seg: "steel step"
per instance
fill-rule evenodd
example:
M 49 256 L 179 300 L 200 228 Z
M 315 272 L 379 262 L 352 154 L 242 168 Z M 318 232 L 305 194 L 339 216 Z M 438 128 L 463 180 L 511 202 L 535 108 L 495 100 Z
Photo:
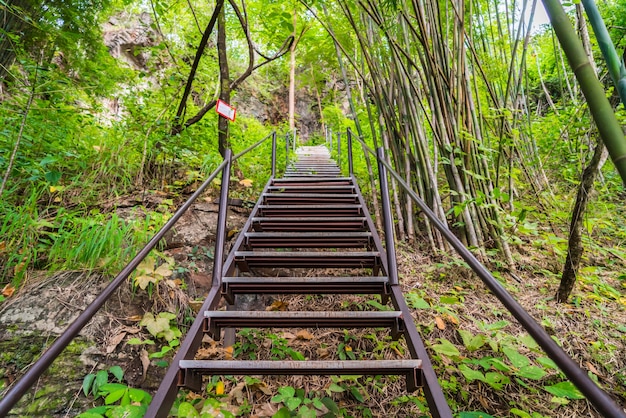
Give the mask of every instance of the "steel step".
M 263 251 L 236 251 L 234 260 L 238 267 L 244 272 L 250 271 L 250 268 L 307 268 L 311 269 L 320 268 L 378 268 L 380 265 L 380 253 L 371 251 L 355 252 L 295 252 L 279 251 L 275 252 Z
M 397 340 L 404 331 L 404 324 L 401 312 L 395 311 L 372 312 L 336 311 L 317 312 L 307 311 L 206 311 L 204 314 L 206 318 L 204 332 L 211 336 L 214 340 L 219 340 L 221 336 L 221 329 L 226 327 L 235 328 L 384 328 L 390 328 L 392 337 Z
M 304 205 L 319 204 L 357 204 L 359 203 L 357 194 L 330 194 L 322 193 L 318 194 L 298 193 L 263 193 L 262 198 L 264 204 L 276 204 L 280 205 L 291 204 L 300 204 Z
M 353 185 L 331 185 L 321 184 L 323 185 L 317 184 L 299 185 L 277 185 L 268 187 L 268 191 L 271 193 L 297 193 L 318 194 L 322 193 L 327 194 L 344 193 L 355 194 L 355 189 Z
M 260 205 L 258 214 L 260 217 L 281 216 L 354 216 L 362 216 L 363 214 L 362 206 L 357 204 L 351 204 L 335 205 L 330 204 L 326 205 Z
M 373 241 L 371 232 L 319 232 L 312 231 L 308 232 L 246 232 L 243 245 L 248 249 L 259 248 L 367 248 L 371 248 Z
M 197 392 L 202 391 L 202 375 L 245 375 L 249 376 L 262 375 L 362 375 L 374 376 L 379 375 L 402 375 L 406 377 L 406 383 L 407 391 L 413 392 L 422 386 L 422 374 L 421 369 L 422 361 L 417 359 L 403 360 L 315 361 L 265 361 L 209 360 L 180 360 L 179 365 L 180 370 L 178 382 L 178 386 Z
M 352 184 L 352 179 L 349 177 L 336 177 L 318 178 L 304 177 L 300 178 L 296 177 L 290 178 L 281 178 L 272 180 L 272 185 L 278 185 L 300 183 L 324 183 L 335 184 L 339 183 Z
M 232 303 L 235 294 L 356 294 L 371 294 L 388 295 L 388 276 L 365 276 L 363 277 L 222 277 L 222 295 Z
M 252 228 L 258 232 L 301 231 L 365 231 L 367 227 L 366 217 L 293 217 L 252 217 Z

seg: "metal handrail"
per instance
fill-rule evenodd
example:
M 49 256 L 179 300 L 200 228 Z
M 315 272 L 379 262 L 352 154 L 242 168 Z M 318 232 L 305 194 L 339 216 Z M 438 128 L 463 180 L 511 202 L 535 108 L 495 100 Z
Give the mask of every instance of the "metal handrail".
M 376 157 L 380 166 L 384 167 L 394 178 L 453 247 L 489 289 L 518 321 L 537 343 L 590 402 L 603 416 L 615 418 L 626 418 L 626 414 L 608 394 L 589 378 L 587 374 L 550 336 L 545 330 L 506 290 L 483 264 L 478 260 L 410 187 L 383 157 L 384 151 L 382 147 L 378 149 L 380 156 L 369 147 L 358 135 L 353 135 L 361 144 L 364 150 Z
M 275 145 L 276 136 L 274 132 L 231 158 L 232 153 L 230 149 L 226 150 L 224 161 L 220 164 L 193 194 L 174 214 L 166 223 L 123 269 L 113 280 L 67 328 L 29 369 L 6 393 L 0 401 L 0 417 L 5 417 L 15 405 L 92 318 L 151 251 L 172 227 L 179 221 L 182 216 L 218 175 L 222 171 L 222 192 L 219 204 L 217 237 L 225 234 L 225 219 L 227 208 L 227 201 L 230 169 L 232 162 L 256 148 L 272 136 Z M 218 246 L 220 239 L 216 239 L 214 264 L 220 264 L 220 268 L 223 261 L 219 256 L 221 254 L 223 259 L 224 238 L 221 242 L 221 249 Z M 276 155 L 274 144 L 272 150 L 272 167 L 275 167 Z

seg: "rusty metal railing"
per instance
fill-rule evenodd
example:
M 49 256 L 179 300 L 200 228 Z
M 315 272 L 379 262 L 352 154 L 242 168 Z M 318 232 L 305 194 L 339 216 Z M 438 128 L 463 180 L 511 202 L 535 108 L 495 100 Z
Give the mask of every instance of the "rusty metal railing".
M 167 232 L 171 229 L 218 175 L 222 172 L 221 192 L 219 206 L 217 235 L 214 256 L 214 266 L 213 281 L 220 277 L 223 264 L 223 259 L 226 229 L 226 220 L 230 173 L 232 162 L 256 148 L 268 139 L 272 137 L 272 176 L 276 169 L 276 132 L 274 132 L 233 157 L 231 149 L 227 149 L 223 161 L 202 184 L 196 191 L 174 214 L 168 221 L 122 270 L 113 280 L 52 344 L 28 370 L 6 393 L 0 401 L 0 417 L 5 417 L 16 404 L 77 335 L 136 268 L 157 245 Z M 217 267 L 218 274 L 214 273 Z M 192 327 L 196 326 L 195 321 Z
M 411 188 L 384 158 L 384 150 L 381 146 L 375 153 L 360 137 L 356 136 L 348 129 L 348 145 L 351 149 L 353 136 L 362 146 L 364 151 L 369 153 L 377 158 L 379 166 L 379 174 L 381 181 L 381 189 L 386 192 L 383 188 L 383 181 L 386 183 L 387 172 L 391 175 L 405 191 L 410 198 L 414 201 L 433 224 L 489 289 L 518 321 L 544 351 L 557 365 L 571 382 L 577 387 L 599 413 L 606 417 L 617 418 L 626 418 L 626 414 L 609 395 L 587 376 L 587 372 L 580 367 L 550 336 L 545 330 L 506 290 L 483 264 L 477 259 L 436 215 L 428 206 Z M 353 158 L 349 149 L 349 160 Z M 387 229 L 387 225 L 384 226 L 387 231 L 393 231 L 393 229 Z M 385 225 L 388 221 L 389 214 L 385 219 Z M 390 213 L 389 208 L 386 213 Z

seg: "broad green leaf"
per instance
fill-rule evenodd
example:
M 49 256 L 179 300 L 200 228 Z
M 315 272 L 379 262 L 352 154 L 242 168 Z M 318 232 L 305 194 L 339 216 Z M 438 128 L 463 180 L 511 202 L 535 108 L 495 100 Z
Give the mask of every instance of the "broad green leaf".
M 445 304 L 456 304 L 460 303 L 460 301 L 458 297 L 454 296 L 443 296 L 441 297 L 440 298 L 440 303 Z
M 473 411 L 475 412 L 460 412 L 459 414 L 459 418 L 496 418 L 491 415 L 483 412 Z
M 554 370 L 558 369 L 558 367 L 554 361 L 547 357 L 540 357 L 536 359 L 538 363 L 547 368 L 556 369 Z
M 522 354 L 516 349 L 512 347 L 506 346 L 502 348 L 502 352 L 508 357 L 511 362 L 516 368 L 520 368 L 528 366 L 530 364 L 530 360 L 526 356 Z
M 492 324 L 482 324 L 481 328 L 487 331 L 496 331 L 504 328 L 510 324 L 511 323 L 505 320 L 502 320 Z
M 123 406 L 117 407 L 112 409 L 111 418 L 142 418 L 145 414 L 147 407 L 145 406 L 125 405 L 127 406 Z
M 87 374 L 83 380 L 82 386 L 83 392 L 86 396 L 88 396 L 92 387 L 92 385 L 96 378 L 96 375 L 89 373 L 91 374 Z
M 61 172 L 55 171 L 46 172 L 44 176 L 49 183 L 54 185 L 58 183 L 61 178 L 62 174 Z
M 331 392 L 340 393 L 345 391 L 345 389 L 335 383 L 332 383 L 329 387 L 329 389 Z
M 325 397 L 321 400 L 325 407 L 331 412 L 335 414 L 339 414 L 340 411 L 339 408 L 334 401 L 329 397 Z
M 350 391 L 353 397 L 359 402 L 363 403 L 364 401 L 364 399 L 357 387 L 352 386 L 351 388 L 350 386 Z
M 429 303 L 426 300 L 414 293 L 409 293 L 406 295 L 406 299 L 408 306 L 414 309 L 430 309 L 431 307 Z
M 144 343 L 145 342 L 136 337 L 134 337 L 130 339 L 126 342 L 129 345 L 140 345 Z
M 93 412 L 92 413 L 91 411 L 92 410 L 81 413 L 75 418 L 104 418 L 104 415 L 99 413 Z
M 302 401 L 302 399 L 296 397 L 292 397 L 284 400 L 284 403 L 290 411 L 294 411 L 301 405 Z
M 473 337 L 474 337 L 472 333 L 468 331 L 460 329 L 457 330 L 457 331 L 461 337 L 462 341 L 463 341 L 463 345 L 467 348 L 471 341 Z
M 291 416 L 290 410 L 286 408 L 288 407 L 284 407 L 280 409 L 271 417 L 274 418 L 290 418 Z
M 178 410 L 178 417 L 183 418 L 199 418 L 200 416 L 199 412 L 198 412 L 192 404 L 187 402 L 184 402 L 179 405 Z
M 150 403 L 152 399 L 151 395 L 143 390 L 134 388 L 129 388 L 129 393 L 130 399 L 134 402 L 139 402 L 143 404 L 148 404 Z
M 533 380 L 539 380 L 543 378 L 546 374 L 546 373 L 543 369 L 536 366 L 529 365 L 521 368 L 516 373 L 518 376 Z
M 533 338 L 529 335 L 526 335 L 522 337 L 521 336 L 520 340 L 526 347 L 532 350 L 535 350 L 539 348 L 539 346 Z
M 110 392 L 105 398 L 105 405 L 109 405 L 113 404 L 122 398 L 127 391 L 128 387 L 124 387 L 124 388 L 115 390 Z
M 283 397 L 288 398 L 293 397 L 295 394 L 295 388 L 294 388 L 290 386 L 286 386 L 279 388 L 278 391 Z
M 532 416 L 528 413 L 524 411 L 520 410 L 516 408 L 512 408 L 509 412 L 522 418 L 532 418 Z
M 506 376 L 500 373 L 489 372 L 485 374 L 485 382 L 491 386 L 495 389 L 500 390 L 506 384 L 510 383 L 510 379 Z
M 584 397 L 580 391 L 569 381 L 565 381 L 549 386 L 544 386 L 544 389 L 548 392 L 557 397 L 571 399 L 584 399 Z
M 100 387 L 104 385 L 108 382 L 108 372 L 104 370 L 101 370 L 96 373 L 95 383 L 94 381 L 93 386 L 92 392 L 97 396 L 100 395 Z
M 443 338 L 439 338 L 440 344 L 436 344 L 432 346 L 432 349 L 439 354 L 442 354 L 448 357 L 460 357 L 460 353 L 458 349 L 448 340 Z
M 315 410 L 311 409 L 306 406 L 302 406 L 298 411 L 298 417 L 301 418 L 316 418 L 317 416 Z
M 320 410 L 324 410 L 325 406 L 323 402 L 318 398 L 314 398 L 312 401 L 313 406 L 317 409 Z
M 123 369 L 119 366 L 116 365 L 109 368 L 109 372 L 119 381 L 122 381 L 124 372 L 123 373 Z
M 485 377 L 482 372 L 474 370 L 463 364 L 459 366 L 459 369 L 467 381 L 470 382 L 475 381 L 473 380 L 485 381 Z

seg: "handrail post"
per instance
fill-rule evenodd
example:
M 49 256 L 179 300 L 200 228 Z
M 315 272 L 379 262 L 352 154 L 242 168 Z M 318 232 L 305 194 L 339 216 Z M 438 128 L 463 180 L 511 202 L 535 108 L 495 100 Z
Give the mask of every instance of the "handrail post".
M 388 268 L 387 274 L 389 278 L 389 283 L 391 286 L 399 284 L 397 264 L 395 248 L 393 219 L 391 211 L 391 207 L 389 195 L 387 172 L 386 168 L 382 162 L 384 159 L 384 150 L 380 146 L 377 150 L 379 177 L 381 192 L 382 207 L 384 223 L 386 251 L 387 254 Z
M 352 133 L 350 129 L 348 127 L 347 134 L 348 158 L 348 160 L 349 176 L 352 177 L 354 173 L 353 160 L 352 139 Z
M 285 161 L 287 167 L 289 160 L 290 145 L 289 142 L 289 133 L 288 131 L 285 135 L 285 150 L 286 152 Z
M 341 132 L 338 132 L 337 135 L 337 162 L 340 169 L 341 170 L 342 163 L 341 160 Z
M 223 169 L 220 195 L 216 234 L 216 241 L 214 255 L 214 260 L 212 281 L 213 285 L 217 284 L 221 286 L 224 250 L 226 239 L 226 224 L 228 208 L 228 201 L 230 177 L 232 162 L 232 151 L 230 148 L 225 150 L 225 159 L 227 163 Z
M 273 179 L 276 175 L 276 156 L 277 152 L 276 145 L 276 131 L 274 131 L 272 135 L 272 162 L 271 160 L 272 167 L 271 165 L 272 171 L 271 171 Z

